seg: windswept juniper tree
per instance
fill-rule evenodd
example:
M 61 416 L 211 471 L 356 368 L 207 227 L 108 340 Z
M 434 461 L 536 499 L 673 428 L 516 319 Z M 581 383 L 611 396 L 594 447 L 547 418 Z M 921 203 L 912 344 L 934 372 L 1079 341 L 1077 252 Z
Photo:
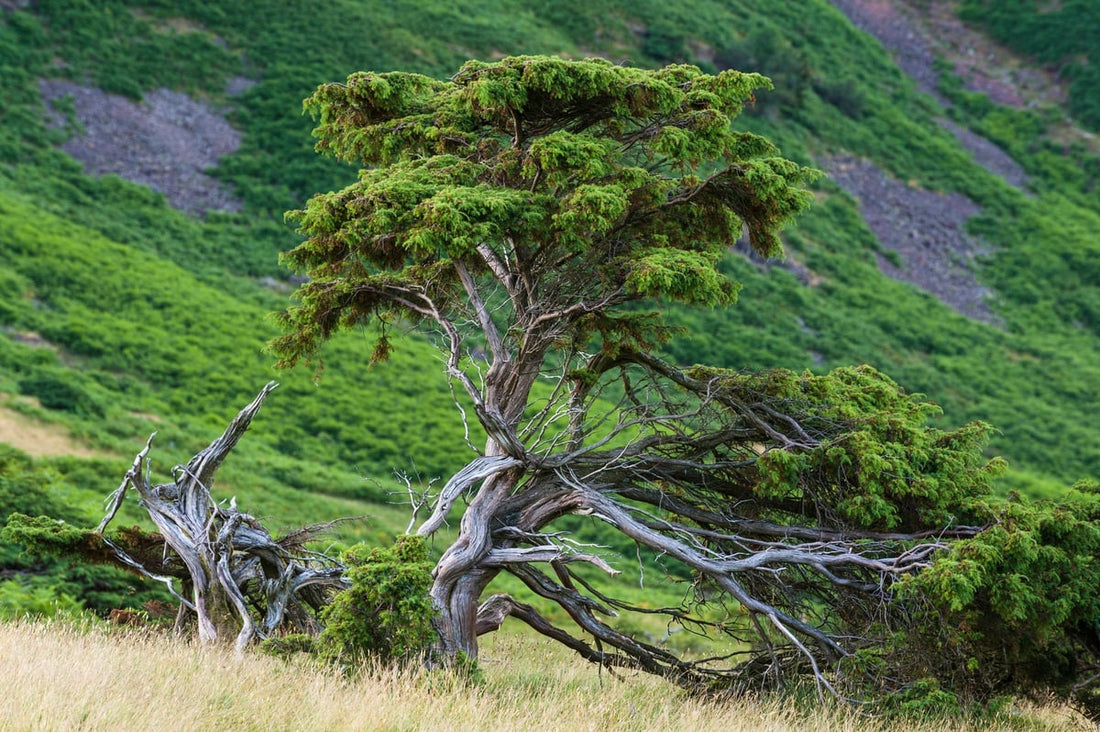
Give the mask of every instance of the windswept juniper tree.
M 492 63 L 469 62 L 448 81 L 406 73 L 359 73 L 320 88 L 305 103 L 319 119 L 317 149 L 363 167 L 357 181 L 340 191 L 317 195 L 293 215 L 306 241 L 285 256 L 289 266 L 309 276 L 280 320 L 286 333 L 272 344 L 285 365 L 316 358 L 325 341 L 341 330 L 375 326 L 378 360 L 390 353 L 392 330 L 415 324 L 442 344 L 448 378 L 488 438 L 441 488 L 417 533 L 432 536 L 459 510 L 458 532 L 434 568 L 432 592 L 442 658 L 477 657 L 478 637 L 513 616 L 600 665 L 648 670 L 691 688 L 770 685 L 807 673 L 825 690 L 868 668 L 867 656 L 919 614 L 897 600 L 898 581 L 927 567 L 955 540 L 979 533 L 966 522 L 991 520 L 975 506 L 996 468 L 980 456 L 987 428 L 979 423 L 944 433 L 925 424 L 934 409 L 870 368 L 843 369 L 824 376 L 776 371 L 755 374 L 669 364 L 657 354 L 671 334 L 659 315 L 663 300 L 711 307 L 731 305 L 739 288 L 720 271 L 719 261 L 742 235 L 764 257 L 781 254 L 777 231 L 809 203 L 811 171 L 785 159 L 762 137 L 734 130 L 730 124 L 767 79 L 733 70 L 710 76 L 689 65 L 642 71 L 596 60 L 515 57 Z M 571 514 L 588 516 L 656 555 L 691 583 L 681 606 L 655 610 L 688 629 L 732 636 L 740 650 L 726 657 L 692 661 L 616 630 L 607 618 L 633 608 L 595 585 L 580 563 L 611 570 L 603 557 L 570 541 L 555 522 Z M 555 626 L 531 606 L 487 588 L 504 571 L 565 610 L 577 629 Z

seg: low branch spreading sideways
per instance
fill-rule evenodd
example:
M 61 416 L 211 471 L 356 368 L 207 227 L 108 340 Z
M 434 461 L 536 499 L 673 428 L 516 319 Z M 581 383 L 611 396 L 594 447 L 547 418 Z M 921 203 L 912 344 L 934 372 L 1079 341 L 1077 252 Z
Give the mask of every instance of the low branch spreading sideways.
M 661 675 L 691 689 L 742 688 L 782 685 L 802 676 L 814 679 L 820 694 L 837 694 L 845 662 L 906 622 L 904 607 L 895 601 L 897 582 L 928 567 L 954 540 L 975 535 L 981 528 L 961 524 L 934 498 L 916 489 L 924 481 L 972 481 L 973 464 L 957 460 L 970 445 L 915 426 L 923 419 L 918 402 L 895 390 L 896 409 L 909 410 L 907 427 L 896 414 L 882 421 L 846 412 L 853 395 L 888 384 L 874 371 L 816 378 L 791 374 L 746 375 L 718 370 L 682 371 L 649 355 L 622 354 L 615 362 L 590 360 L 625 374 L 618 381 L 631 386 L 610 409 L 613 420 L 566 440 L 555 438 L 501 455 L 477 458 L 450 480 L 420 534 L 434 533 L 460 493 L 474 496 L 463 517 L 459 539 L 437 567 L 436 588 L 472 578 L 489 579 L 500 571 L 512 574 L 538 596 L 559 605 L 582 633 L 555 626 L 535 608 L 499 593 L 482 602 L 476 614 L 476 633 L 491 632 L 510 615 L 607 668 L 631 668 Z M 599 588 L 583 564 L 614 574 L 612 554 L 570 540 L 557 522 L 570 515 L 586 516 L 629 540 L 686 588 L 679 607 L 646 609 L 614 597 L 616 589 Z M 730 651 L 702 659 L 684 659 L 668 648 L 617 630 L 614 618 L 625 611 L 665 615 L 671 627 L 706 635 Z M 571 403 L 592 415 L 600 393 Z M 542 411 L 548 421 L 562 411 Z M 549 433 L 527 425 L 529 434 Z M 940 452 L 928 459 L 933 442 Z

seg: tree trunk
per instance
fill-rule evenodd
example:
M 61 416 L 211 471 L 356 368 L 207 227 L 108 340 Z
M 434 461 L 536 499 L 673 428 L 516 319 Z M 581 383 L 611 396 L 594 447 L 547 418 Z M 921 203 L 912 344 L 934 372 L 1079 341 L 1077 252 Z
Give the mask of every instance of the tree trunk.
M 440 639 L 439 651 L 445 664 L 451 663 L 463 656 L 470 660 L 477 660 L 478 653 L 477 619 L 481 596 L 488 584 L 497 574 L 496 570 L 477 569 L 460 576 L 453 581 L 442 583 L 435 581 L 431 592 L 438 614 L 434 624 Z
M 460 523 L 459 536 L 439 560 L 433 573 L 432 599 L 437 611 L 436 629 L 440 639 L 440 651 L 444 663 L 455 662 L 460 652 L 473 661 L 478 657 L 477 634 L 477 613 L 482 593 L 499 570 L 479 566 L 492 550 L 491 522 L 496 510 L 517 483 L 517 472 L 512 470 L 486 479 L 480 490 L 467 508 Z
M 204 596 L 200 597 L 197 591 L 194 598 L 195 606 L 202 609 L 198 612 L 199 624 L 198 630 L 200 641 L 206 644 L 215 643 L 226 643 L 239 637 L 243 628 L 242 620 L 234 611 L 228 594 L 220 584 L 216 583 L 207 588 Z

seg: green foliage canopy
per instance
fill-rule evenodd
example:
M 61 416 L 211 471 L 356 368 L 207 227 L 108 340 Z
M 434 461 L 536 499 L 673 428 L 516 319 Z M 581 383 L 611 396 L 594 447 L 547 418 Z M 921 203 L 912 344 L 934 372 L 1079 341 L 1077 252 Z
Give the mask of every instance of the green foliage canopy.
M 777 369 L 756 373 L 738 373 L 696 366 L 690 373 L 696 378 L 711 378 L 717 392 L 734 402 L 753 403 L 766 397 L 778 410 L 821 438 L 813 448 L 797 451 L 773 450 L 764 452 L 755 465 L 760 474 L 754 490 L 760 500 L 814 508 L 819 524 L 880 531 L 916 532 L 972 520 L 983 513 L 980 504 L 989 494 L 992 480 L 1004 467 L 1002 459 L 986 460 L 982 455 L 991 427 L 977 421 L 956 430 L 944 431 L 929 426 L 928 421 L 942 410 L 919 395 L 908 394 L 887 376 L 866 365 L 854 368 L 840 368 L 822 376 Z
M 607 336 L 625 331 L 625 321 L 606 317 L 617 306 L 654 298 L 709 305 L 732 303 L 737 289 L 716 269 L 719 258 L 747 229 L 751 244 L 761 255 L 780 253 L 776 231 L 809 202 L 805 184 L 814 173 L 784 159 L 762 137 L 732 130 L 731 123 L 755 90 L 768 84 L 762 76 L 729 70 L 714 77 L 688 65 L 652 71 L 622 67 L 597 59 L 575 61 L 527 56 L 491 63 L 469 62 L 448 82 L 408 73 L 354 73 L 345 84 L 324 84 L 305 104 L 318 118 L 318 150 L 365 166 L 357 182 L 338 192 L 314 196 L 305 209 L 291 214 L 308 240 L 286 256 L 287 263 L 312 278 L 298 292 L 302 304 L 281 316 L 288 333 L 273 343 L 286 364 L 312 354 L 334 331 L 394 315 L 420 320 L 450 315 L 472 278 L 491 272 L 509 289 L 508 316 L 530 337 L 530 325 L 555 322 L 540 348 L 557 338 L 584 338 L 595 328 Z M 509 281 L 523 271 L 524 282 Z

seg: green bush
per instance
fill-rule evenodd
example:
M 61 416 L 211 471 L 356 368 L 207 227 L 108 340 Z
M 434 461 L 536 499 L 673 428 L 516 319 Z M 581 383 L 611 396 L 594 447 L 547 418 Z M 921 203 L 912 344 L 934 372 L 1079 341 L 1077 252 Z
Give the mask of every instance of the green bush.
M 289 658 L 299 654 L 311 655 L 317 652 L 317 642 L 314 636 L 303 633 L 294 633 L 280 636 L 274 636 L 264 639 L 260 645 L 260 650 L 265 653 L 276 657 Z
M 866 113 L 866 95 L 860 87 L 851 79 L 834 80 L 822 79 L 814 79 L 813 84 L 813 89 L 822 99 L 838 109 L 845 115 L 854 119 L 861 119 Z
M 51 586 L 11 579 L 0 581 L 0 620 L 12 620 L 27 617 L 41 618 L 70 617 L 78 615 L 83 611 L 81 603 L 69 595 Z
M 900 643 L 899 654 L 930 677 L 949 683 L 952 691 L 981 702 L 1004 693 L 1052 692 L 1083 707 L 1088 716 L 1100 720 L 1100 684 L 1093 674 L 1100 646 L 1100 545 L 1100 484 L 1080 483 L 1057 500 L 1032 502 L 1013 498 L 991 516 L 992 526 L 970 539 L 957 542 L 927 569 L 904 580 L 904 595 L 914 602 L 914 631 Z
M 904 717 L 940 717 L 957 714 L 961 711 L 958 697 L 955 693 L 942 689 L 937 679 L 920 679 L 903 690 L 888 697 L 886 705 L 889 711 L 895 712 Z
M 46 616 L 83 609 L 104 617 L 117 608 L 137 609 L 150 600 L 165 601 L 170 599 L 164 588 L 120 567 L 87 563 L 83 550 L 90 554 L 97 553 L 89 543 L 90 530 L 81 528 L 93 520 L 74 504 L 72 485 L 82 479 L 81 473 L 66 473 L 72 466 L 89 467 L 90 463 L 73 458 L 60 459 L 51 464 L 37 462 L 18 450 L 0 442 L 0 570 L 14 582 L 0 593 L 0 617 L 27 614 Z M 104 561 L 106 555 L 99 551 L 92 561 Z M 86 480 L 91 482 L 96 471 L 90 471 Z M 124 468 L 115 467 L 112 472 L 121 472 Z
M 6 444 L 0 442 L 0 521 L 6 521 L 17 515 L 28 514 L 34 516 L 48 515 L 58 519 L 82 522 L 84 517 L 74 507 L 66 505 L 56 484 L 57 476 L 51 471 L 35 466 L 29 456 Z M 30 562 L 23 557 L 25 545 L 4 531 L 5 525 L 0 522 L 0 570 L 11 571 L 22 571 L 31 567 Z
M 429 560 L 425 539 L 402 535 L 391 548 L 358 546 L 349 550 L 344 557 L 349 569 L 346 575 L 352 586 L 337 596 L 321 616 L 326 625 L 316 644 L 321 657 L 350 669 L 366 660 L 389 663 L 424 658 L 435 636 L 432 626 L 433 609 L 429 594 L 432 564 Z
M 774 109 L 791 110 L 798 108 L 810 86 L 812 70 L 809 58 L 789 41 L 784 38 L 774 26 L 758 23 L 748 30 L 744 39 L 731 44 L 716 54 L 715 62 L 719 69 L 729 68 L 760 73 L 771 79 L 775 89 L 757 91 L 755 107 L 749 107 L 758 111 Z
M 103 416 L 103 407 L 90 395 L 76 383 L 72 375 L 63 375 L 46 372 L 40 372 L 20 380 L 19 385 L 20 393 L 37 398 L 43 407 L 94 417 Z

